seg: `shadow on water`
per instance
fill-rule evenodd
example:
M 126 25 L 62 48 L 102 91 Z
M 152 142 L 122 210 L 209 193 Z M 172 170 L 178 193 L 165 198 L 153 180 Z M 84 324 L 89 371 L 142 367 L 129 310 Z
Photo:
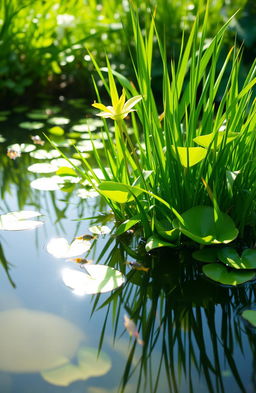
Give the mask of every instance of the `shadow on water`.
M 88 306 L 97 346 L 97 353 L 101 354 L 107 343 L 111 348 L 120 347 L 121 340 L 131 336 L 124 352 L 125 360 L 123 367 L 116 365 L 117 369 L 112 371 L 119 382 L 119 387 L 114 389 L 103 386 L 99 388 L 88 388 L 88 393 L 146 392 L 155 393 L 171 392 L 176 393 L 224 393 L 230 391 L 247 393 L 256 391 L 255 367 L 256 363 L 255 330 L 241 316 L 241 311 L 252 307 L 256 302 L 253 282 L 233 287 L 218 285 L 205 278 L 201 271 L 201 264 L 192 259 L 190 250 L 178 251 L 163 250 L 150 254 L 145 254 L 142 240 L 135 233 L 121 236 L 106 235 L 104 241 L 92 238 L 91 248 L 83 258 L 93 257 L 95 263 L 104 264 L 121 272 L 125 277 L 125 285 L 105 294 L 94 294 Z M 102 200 L 96 199 L 80 199 L 72 193 L 61 191 L 62 186 L 56 191 L 41 191 L 30 187 L 31 181 L 41 176 L 27 171 L 27 167 L 37 161 L 26 152 L 19 160 L 12 160 L 3 153 L 0 159 L 1 170 L 1 215 L 13 210 L 29 209 L 42 212 L 49 222 L 43 228 L 45 239 L 52 230 L 60 236 L 68 236 L 72 238 L 80 234 L 85 223 L 102 224 L 109 224 L 110 213 L 103 215 L 98 213 L 108 211 Z M 88 366 L 78 370 L 77 365 L 66 363 L 66 369 L 61 368 L 61 381 L 66 379 L 71 383 L 77 380 L 85 380 L 85 370 Z M 12 276 L 12 266 L 5 254 L 7 247 L 4 239 L 0 233 L 0 261 L 13 288 L 17 284 Z M 35 231 L 35 244 L 28 246 L 35 248 L 42 247 Z M 80 353 L 80 357 L 92 356 L 87 347 Z M 83 298 L 81 298 L 80 314 L 84 313 Z M 100 316 L 101 323 L 96 327 L 94 322 Z M 42 373 L 46 381 L 54 377 Z M 42 316 L 35 312 L 32 321 Z M 11 143 L 16 141 L 6 141 L 3 150 Z M 23 317 L 30 314 L 24 311 L 19 311 Z M 24 142 L 29 143 L 30 137 L 26 135 Z M 143 265 L 132 265 L 136 260 Z M 50 150 L 50 146 L 46 144 L 43 149 Z M 62 392 L 62 388 L 50 391 Z M 47 158 L 47 163 L 51 163 L 51 159 Z

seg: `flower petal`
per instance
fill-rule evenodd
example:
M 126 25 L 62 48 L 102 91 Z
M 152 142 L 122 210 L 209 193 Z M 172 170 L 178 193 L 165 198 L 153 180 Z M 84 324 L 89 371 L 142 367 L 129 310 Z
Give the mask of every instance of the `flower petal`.
M 135 96 L 131 98 L 125 103 L 123 108 L 123 112 L 129 112 L 133 106 L 135 106 L 142 98 L 142 96 L 140 95 L 136 96 Z
M 100 103 L 93 103 L 92 106 L 98 109 L 103 111 L 112 113 L 111 108 L 112 110 L 112 107 L 108 107 Z

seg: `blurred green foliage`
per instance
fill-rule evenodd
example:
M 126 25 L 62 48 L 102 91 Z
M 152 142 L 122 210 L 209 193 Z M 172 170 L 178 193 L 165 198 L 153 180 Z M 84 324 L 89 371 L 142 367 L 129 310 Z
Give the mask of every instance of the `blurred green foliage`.
M 1 0 L 0 5 L 0 97 L 4 99 L 27 95 L 33 97 L 39 93 L 45 92 L 60 95 L 62 91 L 70 95 L 90 95 L 91 75 L 93 68 L 87 48 L 91 51 L 97 60 L 98 64 L 105 64 L 105 53 L 111 58 L 111 63 L 119 71 L 129 76 L 132 68 L 127 61 L 127 41 L 131 27 L 129 12 L 131 4 L 137 11 L 141 20 L 141 25 L 147 27 L 152 17 L 152 13 L 156 10 L 156 23 L 159 34 L 165 36 L 166 44 L 170 49 L 171 56 L 175 56 L 175 48 L 179 47 L 183 32 L 189 32 L 198 11 L 204 13 L 206 1 L 198 0 L 160 0 L 133 0 L 130 4 L 129 0 L 30 0 Z M 252 48 L 256 38 L 256 30 L 253 22 L 256 10 L 252 0 L 211 0 L 209 24 L 210 38 L 217 32 L 219 28 L 235 11 L 240 10 L 230 30 L 230 43 L 236 34 L 245 47 Z M 158 67 L 158 57 L 156 53 L 153 77 L 161 73 L 161 67 Z

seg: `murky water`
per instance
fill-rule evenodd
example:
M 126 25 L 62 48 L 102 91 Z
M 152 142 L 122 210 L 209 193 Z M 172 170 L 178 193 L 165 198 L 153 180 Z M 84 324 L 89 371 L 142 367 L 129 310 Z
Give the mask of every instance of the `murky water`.
M 81 255 L 97 264 L 111 266 L 124 274 L 126 281 L 123 286 L 109 292 L 96 295 L 78 295 L 63 282 L 63 270 L 67 268 L 84 274 L 83 266 L 67 258 L 57 258 L 47 252 L 47 245 L 52 238 L 62 237 L 71 242 L 74 237 L 90 233 L 89 228 L 97 219 L 76 221 L 78 219 L 97 216 L 109 210 L 98 198 L 81 199 L 75 190 L 71 193 L 33 189 L 29 183 L 37 178 L 55 175 L 29 172 L 26 168 L 33 163 L 44 162 L 50 163 L 51 159 L 38 160 L 25 153 L 13 160 L 6 156 L 6 147 L 12 143 L 31 143 L 30 136 L 41 132 L 19 128 L 18 123 L 24 121 L 23 114 L 6 124 L 2 123 L 3 136 L 10 139 L 3 144 L 1 161 L 2 169 L 2 190 L 1 213 L 23 210 L 34 210 L 42 213 L 43 225 L 36 229 L 23 231 L 0 231 L 2 252 L 1 259 L 9 262 L 9 272 L 15 288 L 11 283 L 4 269 L 0 266 L 0 393 L 53 393 L 57 392 L 80 393 L 156 392 L 160 393 L 173 392 L 177 393 L 240 392 L 252 393 L 256 391 L 255 366 L 255 331 L 241 317 L 241 311 L 245 308 L 255 308 L 255 292 L 253 284 L 243 285 L 233 289 L 214 284 L 204 278 L 187 251 L 181 254 L 166 250 L 152 256 L 144 256 L 145 262 L 150 268 L 148 272 L 132 270 L 126 262 L 134 260 L 130 249 L 138 251 L 139 241 L 126 237 L 118 239 L 111 235 L 99 235 L 92 240 L 90 250 Z M 74 122 L 64 126 L 66 133 L 77 121 L 77 113 Z M 35 145 L 37 151 L 51 147 Z M 113 226 L 113 221 L 106 221 L 104 225 Z M 66 109 L 63 115 L 58 112 L 58 117 L 67 116 Z M 48 124 L 44 131 L 53 126 Z M 123 323 L 126 317 L 126 329 Z

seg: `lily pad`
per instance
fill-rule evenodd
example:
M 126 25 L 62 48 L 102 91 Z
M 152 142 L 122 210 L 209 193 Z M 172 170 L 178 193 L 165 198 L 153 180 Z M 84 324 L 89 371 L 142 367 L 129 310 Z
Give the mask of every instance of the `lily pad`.
M 55 127 L 50 127 L 52 128 L 48 129 L 48 132 L 52 135 L 56 136 L 60 136 L 64 135 L 65 132 L 63 128 L 58 126 L 53 126 Z
M 53 176 L 51 177 L 44 177 L 33 180 L 30 184 L 31 187 L 38 190 L 45 191 L 55 191 L 60 190 L 60 189 L 63 184 L 63 178 L 59 176 Z
M 34 164 L 30 165 L 27 169 L 31 172 L 36 173 L 51 173 L 56 172 L 57 168 L 56 166 L 50 163 L 36 163 L 38 164 Z
M 0 361 L 0 371 L 26 373 L 39 372 L 44 369 L 48 369 L 60 366 L 66 363 L 76 354 L 81 342 L 84 340 L 84 333 L 74 325 L 61 317 L 50 313 L 22 308 L 17 308 L 0 312 L 0 350 L 1 354 Z
M 99 193 L 93 189 L 88 189 L 90 190 L 81 188 L 77 190 L 77 196 L 82 199 L 93 198 L 95 198 L 99 196 Z
M 71 130 L 74 131 L 81 133 L 90 131 L 91 132 L 92 132 L 96 130 L 96 126 L 95 126 L 91 124 L 77 124 L 73 126 L 72 126 Z
M 108 234 L 112 231 L 111 230 L 108 226 L 102 225 L 104 226 L 99 225 L 95 225 L 90 227 L 89 226 L 89 231 L 94 234 L 99 235 L 103 235 Z
M 48 159 L 52 159 L 60 157 L 61 155 L 59 151 L 54 149 L 49 151 L 43 150 L 44 149 L 39 149 L 35 151 L 30 153 L 30 156 L 36 159 L 41 159 L 43 160 Z
M 84 268 L 87 273 L 68 268 L 64 268 L 62 272 L 62 278 L 65 285 L 73 290 L 75 294 L 80 295 L 103 293 L 111 291 L 121 286 L 125 281 L 124 277 L 121 272 L 110 267 L 103 265 L 86 265 Z
M 75 166 L 79 166 L 81 165 L 81 161 L 73 158 L 70 158 L 69 161 L 68 161 L 63 158 L 59 158 L 57 159 L 53 159 L 51 162 L 52 165 L 54 165 L 59 168 L 64 167 L 65 167 L 73 168 L 73 164 Z
M 151 236 L 147 241 L 145 248 L 147 252 L 148 252 L 154 249 L 162 247 L 176 247 L 176 245 L 168 242 L 161 239 L 156 236 Z
M 98 355 L 98 350 L 94 348 L 88 347 L 81 347 L 78 352 L 76 362 L 76 364 L 69 362 L 64 365 L 60 367 L 48 370 L 41 372 L 42 377 L 48 382 L 54 385 L 61 386 L 67 386 L 76 381 L 81 380 L 86 380 L 92 377 L 96 377 L 104 375 L 111 369 L 111 361 L 108 355 L 102 351 Z
M 213 263 L 217 262 L 217 257 L 218 249 L 211 247 L 205 247 L 205 248 L 198 250 L 192 253 L 192 256 L 195 260 L 206 263 Z
M 84 141 L 80 141 L 77 145 L 78 150 L 82 152 L 94 151 L 94 148 L 98 150 L 98 149 L 102 149 L 104 148 L 104 144 L 103 143 L 99 141 L 95 141 L 92 143 L 91 141 L 87 140 L 82 140 Z
M 44 120 L 48 118 L 48 115 L 43 111 L 33 111 L 31 112 L 26 114 L 27 117 L 34 120 L 34 119 L 37 120 Z
M 242 252 L 241 257 L 239 255 L 235 249 L 233 248 L 225 247 L 227 248 L 223 248 L 218 251 L 218 257 L 220 261 L 229 266 L 236 269 L 256 269 L 256 250 L 254 249 L 247 249 Z
M 36 130 L 40 129 L 44 127 L 44 123 L 38 122 L 21 122 L 19 125 L 19 127 L 24 128 L 22 129 Z
M 244 310 L 241 315 L 241 316 L 249 322 L 252 326 L 256 327 L 256 310 L 251 310 L 247 309 L 249 310 Z
M 35 150 L 36 148 L 36 146 L 32 144 L 27 144 L 23 143 L 21 144 L 13 144 L 8 146 L 8 149 L 18 151 L 16 152 L 25 153 L 29 153 Z
M 48 118 L 48 123 L 55 125 L 65 125 L 70 123 L 70 119 L 65 117 L 53 117 L 49 119 Z
M 41 216 L 41 213 L 34 211 L 27 211 L 22 211 L 12 212 L 2 215 L 0 215 L 0 230 L 7 230 L 11 231 L 22 230 L 27 230 L 34 229 L 43 225 L 42 221 L 31 220 L 31 218 L 35 218 Z
M 54 238 L 50 240 L 50 241 L 47 245 L 47 251 L 56 258 L 70 258 L 81 255 L 89 250 L 91 246 L 91 243 L 87 240 L 79 239 L 75 239 L 70 245 L 68 242 L 65 238 Z
M 255 272 L 239 271 L 229 270 L 223 265 L 218 263 L 214 263 L 212 264 L 208 264 L 203 266 L 203 272 L 206 276 L 214 281 L 218 282 L 222 284 L 235 286 L 246 282 L 251 280 L 255 278 Z
M 1 133 L 0 136 L 0 143 L 4 143 L 6 141 L 6 137 L 5 139 Z
M 195 241 L 201 244 L 211 244 L 228 243 L 232 241 L 236 238 L 238 234 L 238 230 L 235 225 L 232 219 L 225 213 L 219 211 L 216 223 L 214 217 L 214 211 L 213 207 L 207 206 L 197 206 L 188 210 L 180 216 L 184 219 L 182 224 L 178 219 L 173 219 L 173 226 L 177 228 L 185 235 Z

